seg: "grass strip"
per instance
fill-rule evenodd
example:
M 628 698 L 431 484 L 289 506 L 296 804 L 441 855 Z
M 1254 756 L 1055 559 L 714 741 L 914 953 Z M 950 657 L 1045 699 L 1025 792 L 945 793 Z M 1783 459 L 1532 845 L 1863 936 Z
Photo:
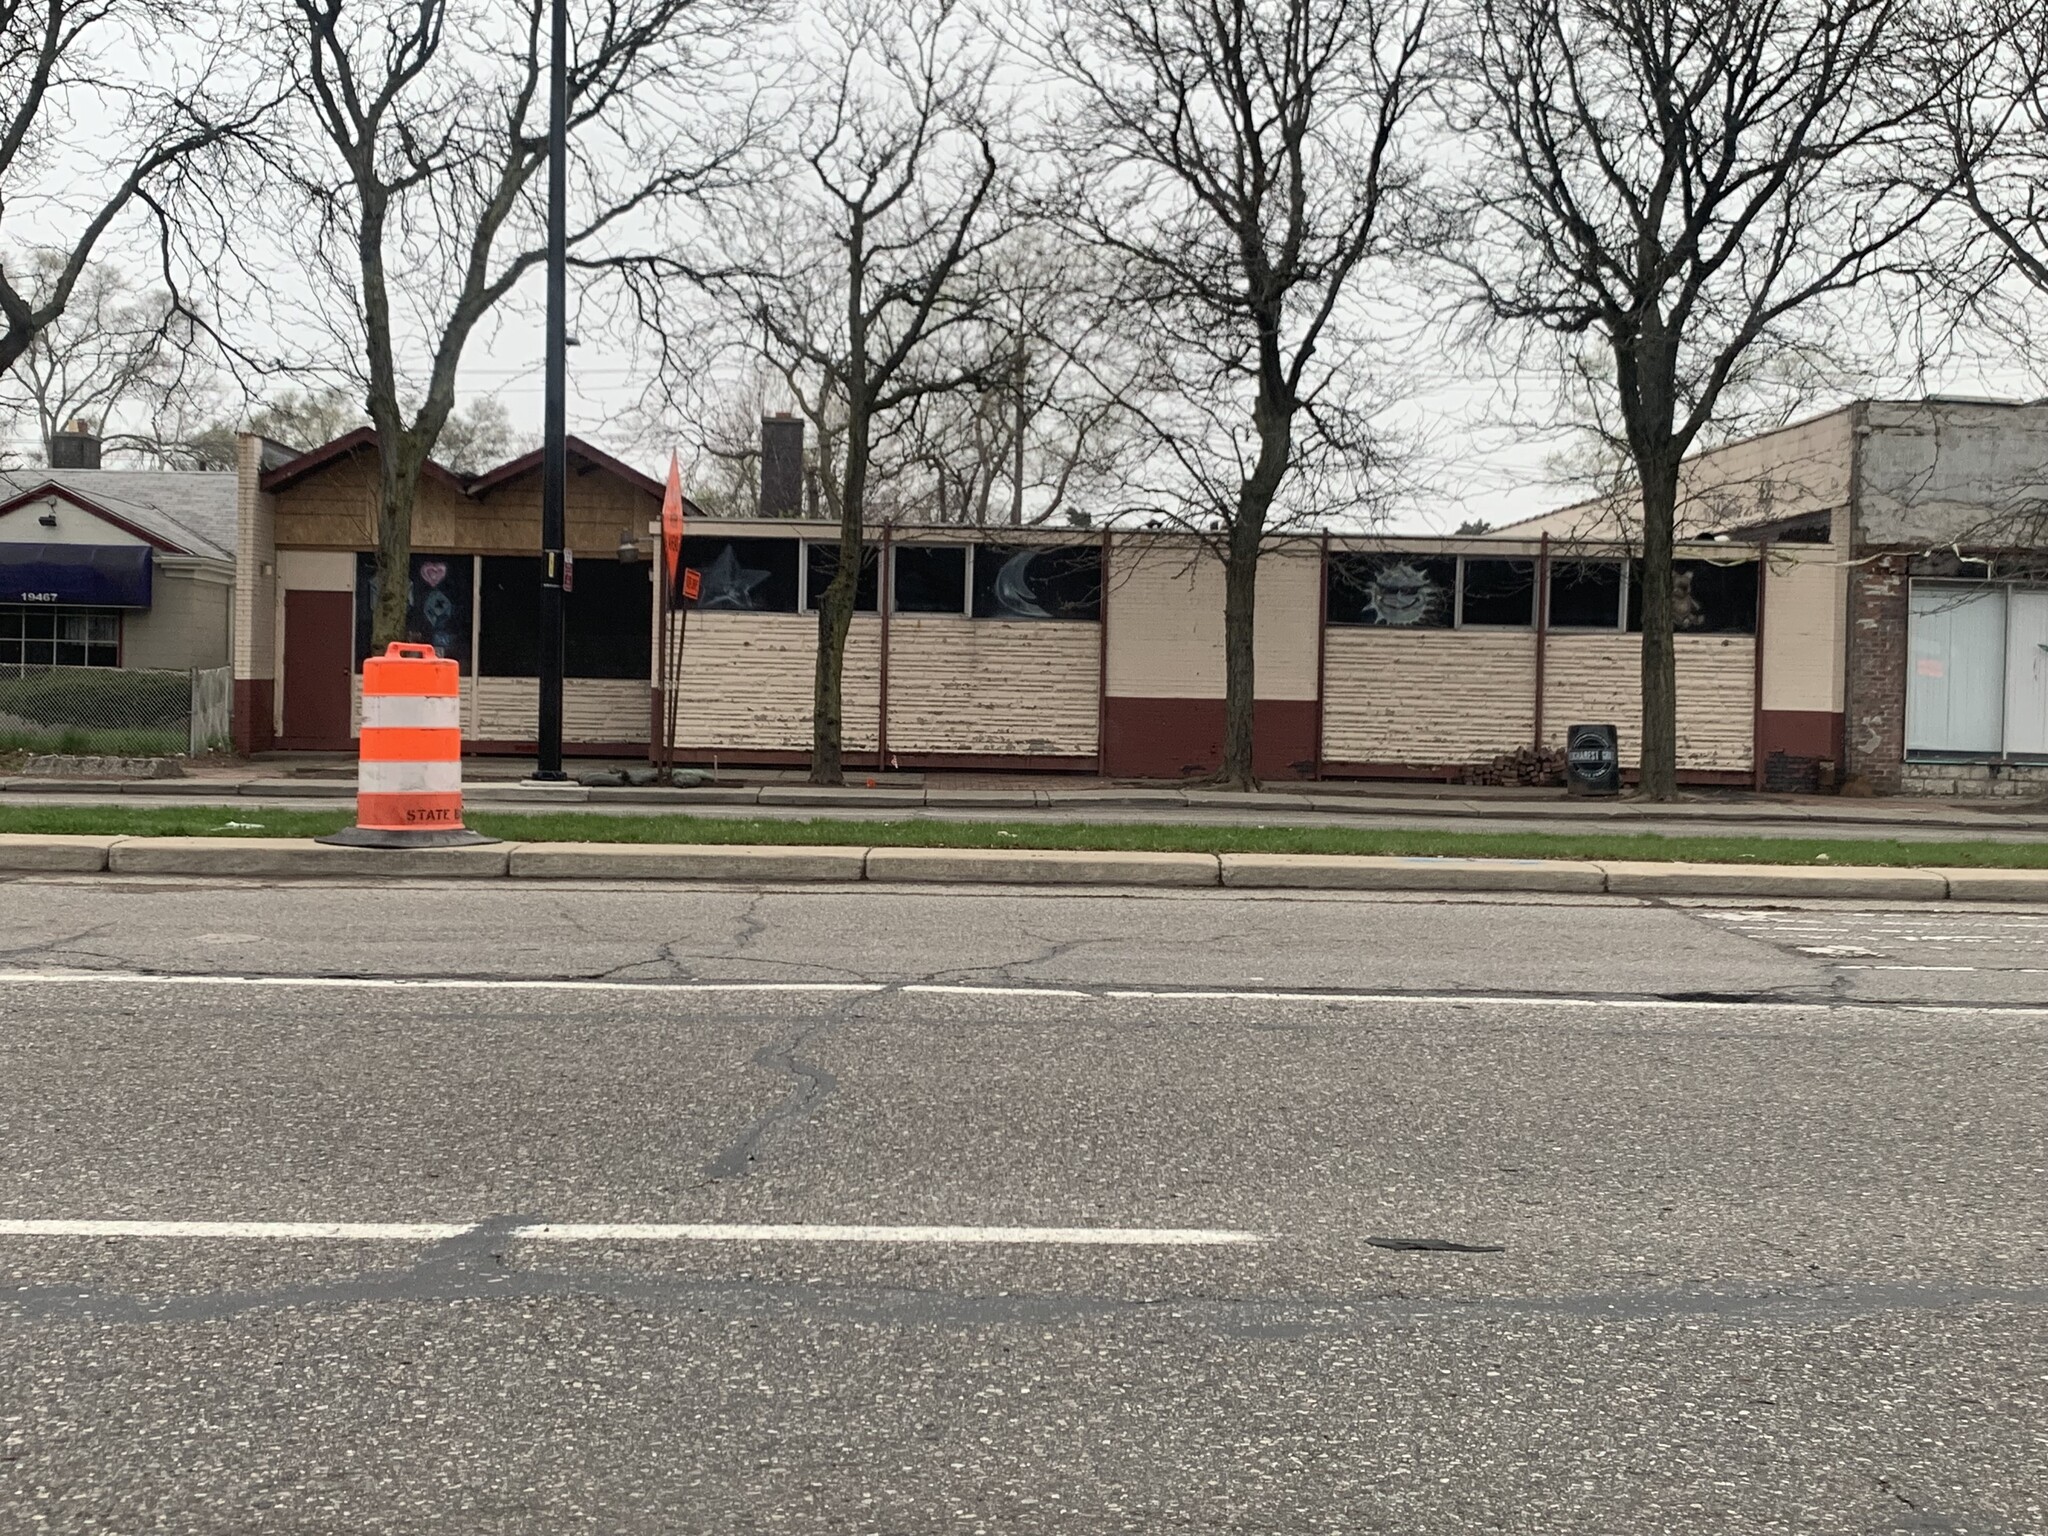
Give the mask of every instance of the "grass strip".
M 2048 841 L 2021 842 L 1666 835 L 1616 832 L 1478 832 L 1399 829 L 986 821 L 714 818 L 685 815 L 620 815 L 477 810 L 465 819 L 476 830 L 508 841 L 724 845 L 802 845 L 1284 853 L 1521 859 L 1582 859 L 1900 867 L 2048 868 Z M 0 806 L 0 832 L 32 834 L 313 837 L 351 823 L 348 811 L 202 807 L 168 808 Z

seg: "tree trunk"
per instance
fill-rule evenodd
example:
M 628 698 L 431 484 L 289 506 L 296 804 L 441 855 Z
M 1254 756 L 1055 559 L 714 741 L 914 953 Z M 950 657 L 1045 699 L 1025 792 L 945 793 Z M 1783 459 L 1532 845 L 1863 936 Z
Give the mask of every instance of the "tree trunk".
M 1240 484 L 1237 509 L 1228 531 L 1225 559 L 1225 640 L 1226 686 L 1224 748 L 1219 781 L 1224 788 L 1250 791 L 1258 786 L 1253 772 L 1255 715 L 1255 599 L 1258 561 L 1270 512 L 1289 464 L 1293 400 L 1281 377 L 1277 351 L 1269 340 L 1279 332 L 1276 316 L 1264 345 L 1260 387 L 1253 414 L 1261 449 L 1251 472 Z
M 1258 527 L 1246 527 L 1242 521 L 1233 529 L 1226 552 L 1224 622 L 1226 681 L 1224 749 L 1220 782 L 1227 789 L 1250 790 L 1257 787 L 1253 771 L 1255 692 L 1254 616 L 1260 539 Z
M 1673 454 L 1638 460 L 1644 516 L 1643 523 L 1641 594 L 1641 719 L 1640 793 L 1651 800 L 1668 801 L 1676 798 L 1676 707 L 1673 550 L 1679 460 Z
M 379 434 L 380 483 L 376 565 L 376 595 L 371 617 L 371 649 L 380 654 L 390 643 L 406 640 L 413 516 L 422 464 L 402 440 L 394 442 Z
M 867 423 L 864 409 L 857 402 L 849 411 L 844 472 L 840 502 L 840 539 L 838 564 L 818 607 L 819 640 L 814 685 L 814 739 L 809 783 L 836 787 L 843 783 L 843 668 L 846 642 L 854 609 L 862 555 L 864 492 L 868 456 Z

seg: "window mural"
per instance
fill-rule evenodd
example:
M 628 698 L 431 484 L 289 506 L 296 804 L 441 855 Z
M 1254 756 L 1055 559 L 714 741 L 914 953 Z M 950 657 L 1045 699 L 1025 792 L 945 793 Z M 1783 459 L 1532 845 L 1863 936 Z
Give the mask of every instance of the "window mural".
M 975 547 L 973 616 L 978 619 L 1096 621 L 1100 611 L 1102 574 L 1100 545 L 1061 546 L 983 544 Z
M 1330 624 L 1421 629 L 1451 627 L 1454 619 L 1458 561 L 1454 558 L 1395 553 L 1388 554 L 1344 552 L 1330 555 L 1327 580 L 1327 617 Z
M 1751 561 L 1725 565 L 1703 560 L 1682 560 L 1673 562 L 1674 629 L 1679 633 L 1712 633 L 1753 634 L 1755 630 L 1758 564 Z M 1643 566 L 1639 560 L 1632 564 L 1628 606 L 1628 628 L 1639 633 L 1642 626 L 1641 575 Z
M 824 592 L 837 570 L 840 548 L 836 542 L 819 541 L 806 544 L 806 611 L 814 611 L 820 606 Z M 861 566 L 855 593 L 855 612 L 876 612 L 878 607 L 879 550 L 874 544 L 863 544 Z
M 898 545 L 894 551 L 892 612 L 962 615 L 966 606 L 966 546 Z
M 471 669 L 473 559 L 468 555 L 415 554 L 411 558 L 405 632 L 406 641 L 432 645 L 440 657 L 457 660 L 466 675 Z M 360 552 L 357 557 L 356 604 L 356 651 L 358 664 L 371 654 L 372 615 L 376 598 L 375 556 Z
M 701 580 L 700 596 L 694 601 L 682 599 L 679 585 L 675 605 L 708 611 L 768 612 L 793 613 L 797 611 L 797 562 L 800 545 L 795 539 L 695 537 L 682 540 L 681 567 L 699 571 Z

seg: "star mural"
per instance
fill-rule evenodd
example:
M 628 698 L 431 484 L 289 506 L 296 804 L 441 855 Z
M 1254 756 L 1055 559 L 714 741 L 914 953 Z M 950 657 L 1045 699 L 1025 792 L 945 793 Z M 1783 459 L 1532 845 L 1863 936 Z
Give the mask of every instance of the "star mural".
M 723 608 L 752 611 L 759 607 L 755 592 L 770 576 L 770 571 L 750 569 L 742 566 L 732 546 L 728 543 L 714 562 L 702 571 L 702 587 L 699 599 L 699 608 Z

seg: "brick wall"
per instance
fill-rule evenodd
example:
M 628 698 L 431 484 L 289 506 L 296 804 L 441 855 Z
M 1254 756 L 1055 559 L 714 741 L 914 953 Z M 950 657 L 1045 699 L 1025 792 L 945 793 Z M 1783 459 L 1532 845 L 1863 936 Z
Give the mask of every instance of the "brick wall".
M 1849 626 L 1846 685 L 1846 772 L 1862 775 L 1876 792 L 1893 794 L 1901 789 L 1904 753 L 1907 646 L 1907 556 L 1881 554 L 1851 568 L 1849 583 Z

